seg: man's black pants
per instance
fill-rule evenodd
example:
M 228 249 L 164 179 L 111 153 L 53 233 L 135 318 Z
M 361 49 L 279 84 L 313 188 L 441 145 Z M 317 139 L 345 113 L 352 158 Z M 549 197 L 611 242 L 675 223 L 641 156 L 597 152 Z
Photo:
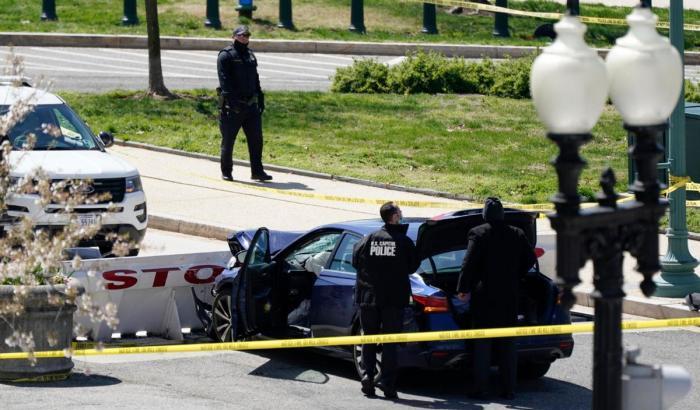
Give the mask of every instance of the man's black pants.
M 242 127 L 246 136 L 250 160 L 251 172 L 252 175 L 261 175 L 264 171 L 261 158 L 263 146 L 262 124 L 260 112 L 257 104 L 248 105 L 240 104 L 235 108 L 240 111 L 235 113 L 234 109 L 220 109 L 219 126 L 222 137 L 221 144 L 221 157 L 220 162 L 222 175 L 227 175 L 231 174 L 233 165 L 232 157 L 235 140 L 239 131 Z
M 495 350 L 496 354 L 502 391 L 501 393 L 513 393 L 516 385 L 517 357 L 516 342 L 514 338 L 497 338 L 493 339 L 475 339 L 473 342 L 474 359 L 473 366 L 474 392 L 486 392 L 488 389 L 488 384 L 490 371 L 492 350 Z
M 362 329 L 365 335 L 378 334 L 401 333 L 403 322 L 403 308 L 399 307 L 376 307 L 362 306 L 360 309 L 360 318 Z M 381 382 L 384 386 L 394 389 L 395 385 L 397 373 L 397 344 L 392 343 L 382 345 Z M 370 378 L 374 378 L 376 373 L 376 351 L 377 345 L 373 344 L 365 344 L 362 349 L 362 360 L 364 367 L 364 375 Z

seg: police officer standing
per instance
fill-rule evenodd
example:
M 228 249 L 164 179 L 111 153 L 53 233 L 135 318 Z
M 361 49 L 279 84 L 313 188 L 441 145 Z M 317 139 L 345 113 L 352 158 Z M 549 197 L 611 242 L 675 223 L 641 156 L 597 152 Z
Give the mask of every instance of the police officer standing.
M 518 288 L 520 279 L 524 277 L 536 261 L 533 247 L 522 230 L 505 224 L 503 206 L 498 198 L 487 198 L 483 210 L 483 217 L 486 223 L 473 228 L 468 232 L 468 244 L 457 287 L 458 297 L 464 301 L 471 299 L 471 315 L 474 328 L 512 327 L 517 325 Z M 486 395 L 490 369 L 492 348 L 497 351 L 502 398 L 513 399 L 516 381 L 517 357 L 515 338 L 496 338 L 494 339 L 474 339 L 473 364 L 474 389 L 468 395 L 481 399 Z
M 248 47 L 250 32 L 247 26 L 239 26 L 233 32 L 233 43 L 219 52 L 217 66 L 220 87 L 217 91 L 219 95 L 219 106 L 220 110 L 219 125 L 222 137 L 221 146 L 221 176 L 223 180 L 232 181 L 232 156 L 235 139 L 242 126 L 247 139 L 251 170 L 251 180 L 268 181 L 273 178 L 264 172 L 262 158 L 263 141 L 261 116 L 265 108 L 264 95 L 261 90 L 257 67 L 256 57 Z
M 416 271 L 419 265 L 413 241 L 407 236 L 408 224 L 402 224 L 402 214 L 400 209 L 394 202 L 387 202 L 380 209 L 380 215 L 385 224 L 382 228 L 368 235 L 354 246 L 352 265 L 357 269 L 355 293 L 355 301 L 360 307 L 360 322 L 364 334 L 399 333 L 402 329 L 404 307 L 408 305 L 411 295 L 409 275 Z M 377 387 L 383 391 L 386 398 L 398 399 L 395 386 L 397 369 L 397 346 L 393 343 L 383 345 L 381 379 Z M 364 373 L 361 380 L 362 392 L 369 397 L 375 397 L 376 345 L 371 344 L 362 346 L 362 360 Z

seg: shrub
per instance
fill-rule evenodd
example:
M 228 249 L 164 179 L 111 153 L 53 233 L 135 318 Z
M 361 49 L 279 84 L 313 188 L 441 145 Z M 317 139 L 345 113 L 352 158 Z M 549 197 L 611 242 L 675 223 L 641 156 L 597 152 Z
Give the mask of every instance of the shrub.
M 356 59 L 350 67 L 338 68 L 332 82 L 331 91 L 345 93 L 386 93 L 390 91 L 387 85 L 388 72 L 389 70 L 387 66 L 373 59 Z
M 700 87 L 687 79 L 685 82 L 685 100 L 689 102 L 700 102 Z
M 441 72 L 444 82 L 445 87 L 444 92 L 452 93 L 469 94 L 479 93 L 479 86 L 480 76 L 473 75 L 472 68 L 478 64 L 473 63 L 469 63 L 465 60 L 461 58 L 454 58 L 456 59 L 446 60 Z
M 534 60 L 534 55 L 523 58 L 510 59 L 498 64 L 487 58 L 479 62 L 469 62 L 461 58 L 448 59 L 440 53 L 419 51 L 408 55 L 404 61 L 391 68 L 375 60 L 365 59 L 355 60 L 352 66 L 338 69 L 333 79 L 331 90 L 335 92 L 370 93 L 387 93 L 391 92 L 405 94 L 427 93 L 431 94 L 442 93 L 457 93 L 464 94 L 471 93 L 521 99 L 530 97 L 529 86 L 530 69 Z
M 489 94 L 494 82 L 494 78 L 496 67 L 492 60 L 486 58 L 480 62 L 469 64 L 466 69 L 467 70 L 466 75 L 468 81 L 475 85 L 475 92 L 479 94 L 487 95 Z
M 390 88 L 393 92 L 404 94 L 427 93 L 433 94 L 438 93 L 442 93 L 447 91 L 446 83 L 443 73 L 444 69 L 447 64 L 447 59 L 441 54 L 434 52 L 425 53 L 422 50 L 415 53 L 409 54 L 405 60 L 392 68 L 389 72 L 389 79 L 388 83 Z
M 529 82 L 531 67 L 534 60 L 534 55 L 516 59 L 508 59 L 504 62 L 496 66 L 494 77 L 494 81 L 489 93 L 491 95 L 502 97 L 521 99 L 530 98 L 530 89 Z

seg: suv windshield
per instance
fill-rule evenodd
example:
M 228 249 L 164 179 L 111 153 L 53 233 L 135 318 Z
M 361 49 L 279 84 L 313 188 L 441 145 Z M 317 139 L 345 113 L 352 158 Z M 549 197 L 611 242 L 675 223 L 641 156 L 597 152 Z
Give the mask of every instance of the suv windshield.
M 100 148 L 97 141 L 88 128 L 72 110 L 64 104 L 53 104 L 49 105 L 38 105 L 9 131 L 8 137 L 13 149 L 21 149 L 29 140 L 31 133 L 35 136 L 34 150 L 99 150 Z M 9 106 L 0 106 L 0 115 L 6 115 L 9 110 Z

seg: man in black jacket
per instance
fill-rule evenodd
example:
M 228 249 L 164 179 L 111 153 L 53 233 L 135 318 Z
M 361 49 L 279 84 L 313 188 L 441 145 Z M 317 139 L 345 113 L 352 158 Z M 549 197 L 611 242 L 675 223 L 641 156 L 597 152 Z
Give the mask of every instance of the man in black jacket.
M 486 223 L 473 228 L 468 232 L 468 244 L 457 287 L 458 297 L 463 300 L 471 299 L 471 314 L 474 328 L 512 327 L 517 325 L 518 288 L 519 282 L 536 262 L 536 258 L 533 247 L 521 229 L 505 224 L 502 203 L 496 198 L 487 198 L 483 210 L 483 217 Z M 492 347 L 497 350 L 499 359 L 499 370 L 502 386 L 502 397 L 513 399 L 516 379 L 517 361 L 515 338 L 474 339 L 474 388 L 470 395 L 476 398 L 481 398 L 485 395 L 489 374 Z
M 219 52 L 217 63 L 217 68 L 220 87 L 216 90 L 219 94 L 219 106 L 220 110 L 219 125 L 222 137 L 221 148 L 221 174 L 223 180 L 232 181 L 232 158 L 233 148 L 237 134 L 242 126 L 247 138 L 251 170 L 251 180 L 268 181 L 273 178 L 264 172 L 262 158 L 263 141 L 261 116 L 265 108 L 264 99 L 257 71 L 257 60 L 252 51 L 248 49 L 250 33 L 247 26 L 239 26 L 233 32 L 233 43 Z
M 360 307 L 360 321 L 364 334 L 399 333 L 402 329 L 404 308 L 408 305 L 411 295 L 409 275 L 415 272 L 419 265 L 413 241 L 405 235 L 409 226 L 401 223 L 402 215 L 400 208 L 394 202 L 388 202 L 380 207 L 380 215 L 385 223 L 382 228 L 368 235 L 354 246 L 352 265 L 357 269 L 355 292 L 355 301 Z M 386 398 L 394 399 L 398 398 L 395 387 L 397 364 L 397 346 L 393 343 L 383 345 L 381 380 L 377 386 L 383 391 Z M 364 374 L 361 381 L 363 391 L 369 398 L 375 395 L 374 381 L 376 369 L 376 345 L 362 345 L 362 359 Z

